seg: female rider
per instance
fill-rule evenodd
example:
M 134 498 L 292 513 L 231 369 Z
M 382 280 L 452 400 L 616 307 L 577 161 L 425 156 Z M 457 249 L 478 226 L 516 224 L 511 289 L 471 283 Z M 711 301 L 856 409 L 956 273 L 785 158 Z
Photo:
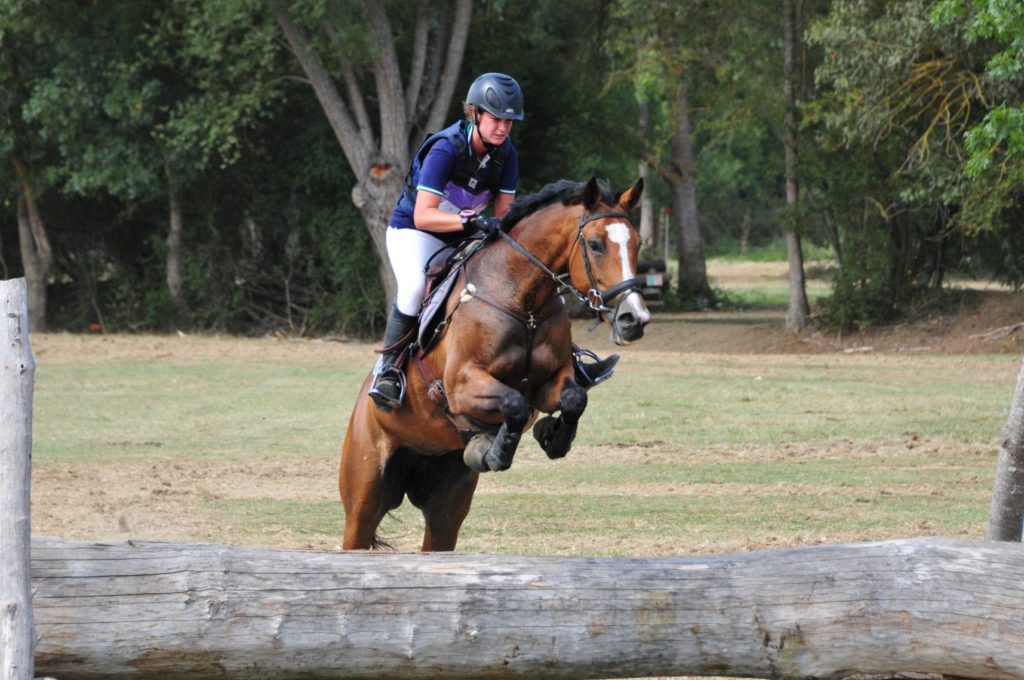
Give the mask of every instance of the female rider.
M 388 412 L 401 405 L 404 389 L 400 367 L 394 365 L 401 348 L 397 346 L 415 327 L 426 287 L 425 265 L 437 251 L 477 231 L 494 236 L 515 196 L 519 172 L 517 153 L 509 138 L 513 122 L 523 119 L 523 95 L 517 81 L 502 73 L 485 73 L 470 85 L 464 104 L 465 119 L 430 137 L 413 160 L 408 186 L 398 201 L 386 232 L 386 245 L 398 288 L 385 331 L 382 354 L 369 395 L 379 409 Z M 618 355 L 593 363 L 582 364 L 581 351 L 577 353 L 577 381 L 586 388 L 610 376 Z M 494 217 L 481 215 L 492 200 Z

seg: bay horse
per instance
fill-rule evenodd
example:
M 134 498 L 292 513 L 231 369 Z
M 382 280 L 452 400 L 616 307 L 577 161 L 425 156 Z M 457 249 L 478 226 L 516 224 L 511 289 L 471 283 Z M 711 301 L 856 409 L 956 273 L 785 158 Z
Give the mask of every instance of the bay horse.
M 388 545 L 375 534 L 381 520 L 407 496 L 426 518 L 422 551 L 454 550 L 461 525 L 468 514 L 480 473 L 509 468 L 523 432 L 533 423 L 534 436 L 550 459 L 566 456 L 587 403 L 587 393 L 575 380 L 570 318 L 562 296 L 572 293 L 608 322 L 616 345 L 640 339 L 651 316 L 640 294 L 642 283 L 635 277 L 639 239 L 626 214 L 638 204 L 643 188 L 643 179 L 617 197 L 594 178 L 585 184 L 561 180 L 514 202 L 504 218 L 502 232 L 465 261 L 444 309 L 444 320 L 437 339 L 423 357 L 406 362 L 406 396 L 402 406 L 387 414 L 377 409 L 367 395 L 373 375 L 364 380 L 346 432 L 339 470 L 339 489 L 345 512 L 343 550 L 368 549 Z M 534 423 L 539 412 L 551 414 Z

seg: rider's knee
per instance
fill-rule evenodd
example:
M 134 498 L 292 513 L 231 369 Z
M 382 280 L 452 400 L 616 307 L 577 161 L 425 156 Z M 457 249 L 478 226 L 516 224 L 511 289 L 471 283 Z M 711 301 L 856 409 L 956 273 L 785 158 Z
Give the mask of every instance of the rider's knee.
M 399 281 L 398 289 L 394 303 L 399 311 L 409 316 L 417 316 L 426 290 L 426 277 L 420 276 L 418 280 L 411 280 Z

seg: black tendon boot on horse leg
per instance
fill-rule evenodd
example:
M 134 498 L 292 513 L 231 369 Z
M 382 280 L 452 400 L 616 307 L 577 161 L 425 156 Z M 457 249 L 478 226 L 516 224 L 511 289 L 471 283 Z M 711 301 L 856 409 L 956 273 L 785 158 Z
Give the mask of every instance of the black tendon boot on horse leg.
M 558 416 L 546 416 L 537 421 L 533 427 L 533 435 L 549 458 L 554 459 L 563 457 L 568 453 L 578 428 L 579 421 L 586 408 L 588 401 L 587 393 L 580 385 L 567 382 L 559 397 L 559 406 L 560 412 Z
M 405 391 L 405 378 L 400 366 L 395 365 L 396 358 L 400 355 L 410 335 L 415 327 L 418 317 L 404 314 L 393 304 L 384 335 L 380 369 L 368 394 L 378 409 L 387 413 L 401 406 Z
M 613 354 L 602 360 L 597 354 L 592 351 L 572 344 L 575 378 L 577 383 L 584 389 L 588 389 L 606 380 L 612 376 L 616 365 L 620 358 L 619 354 Z
M 502 398 L 500 408 L 504 421 L 498 430 L 497 434 L 492 437 L 486 433 L 478 435 L 471 440 L 464 451 L 464 463 L 472 470 L 477 472 L 504 471 L 510 467 L 524 429 L 529 419 L 531 411 L 524 397 L 517 391 L 508 389 Z

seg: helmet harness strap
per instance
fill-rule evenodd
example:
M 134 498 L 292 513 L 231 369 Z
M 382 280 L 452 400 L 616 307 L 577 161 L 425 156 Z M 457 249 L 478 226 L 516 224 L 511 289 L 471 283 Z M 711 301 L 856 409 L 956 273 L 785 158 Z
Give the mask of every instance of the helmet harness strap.
M 473 108 L 473 123 L 474 133 L 476 134 L 485 150 L 485 156 L 480 167 L 483 167 L 497 146 L 489 143 L 482 137 L 481 127 L 480 123 L 481 115 L 479 108 L 475 106 Z

